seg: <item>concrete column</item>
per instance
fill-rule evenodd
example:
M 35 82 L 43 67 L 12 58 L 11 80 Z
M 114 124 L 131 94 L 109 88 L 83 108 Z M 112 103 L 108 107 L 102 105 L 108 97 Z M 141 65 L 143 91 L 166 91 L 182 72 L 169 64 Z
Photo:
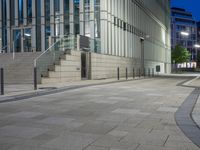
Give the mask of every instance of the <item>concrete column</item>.
M 69 23 L 70 21 L 70 34 L 74 34 L 75 33 L 74 30 L 74 4 L 73 0 L 70 0 L 69 9 L 70 7 Z
M 0 11 L 0 54 L 2 52 L 1 49 L 3 47 L 2 44 L 2 10 L 3 12 L 2 8 Z M 0 7 L 1 9 L 2 7 L 2 0 L 0 0 Z
M 36 1 L 34 0 L 32 0 L 32 23 L 31 36 L 32 48 L 33 52 L 36 52 L 36 39 L 37 41 L 36 36 Z
M 100 3 L 101 8 L 100 9 L 101 11 L 100 15 L 101 21 L 101 49 L 103 54 L 107 54 L 107 39 L 108 41 L 107 32 L 107 0 L 101 0 Z
M 41 0 L 41 51 L 44 51 L 45 49 L 45 1 L 43 0 Z
M 24 40 L 25 36 L 24 38 L 24 32 L 23 28 L 20 29 L 21 35 L 20 34 L 21 46 L 21 52 L 24 52 Z
M 90 37 L 92 40 L 92 42 L 90 46 L 91 46 L 91 50 L 94 51 L 94 46 L 95 42 L 94 44 L 95 34 L 95 24 L 94 19 L 95 21 L 94 10 L 95 12 L 94 7 L 94 0 L 90 0 Z
M 112 55 L 116 55 L 116 51 L 115 40 L 115 27 L 114 22 L 115 10 L 114 12 L 115 6 L 115 0 L 111 0 L 111 31 L 112 29 L 111 33 L 112 32 L 111 36 L 112 42 L 111 40 L 112 46 Z
M 119 40 L 118 42 L 119 38 L 119 30 L 118 26 L 116 25 L 115 26 L 115 50 L 116 48 L 115 52 L 116 50 L 116 55 L 119 56 Z M 115 16 L 116 17 L 118 16 L 118 6 L 119 0 L 115 0 L 114 14 Z M 118 20 L 118 18 L 116 18 L 116 19 L 116 23 L 117 24 Z
M 124 49 L 124 57 L 128 57 L 128 39 L 129 41 L 127 28 L 128 17 L 127 19 L 128 15 L 128 4 L 127 6 L 128 0 L 124 0 L 123 15 L 124 22 L 126 22 L 126 30 L 124 31 L 123 29 L 124 35 L 124 47 L 123 45 Z
M 55 13 L 54 4 L 54 0 L 50 0 L 50 26 L 51 32 L 51 36 L 55 36 Z
M 19 17 L 18 19 L 19 15 L 19 1 L 17 0 L 14 1 L 15 9 L 14 7 L 15 13 L 15 26 L 19 26 Z M 10 11 L 10 6 L 9 9 Z
M 79 21 L 80 27 L 80 35 L 85 35 L 85 31 L 84 20 L 85 22 L 84 15 L 85 11 L 84 10 L 84 0 L 80 0 L 79 4 L 80 14 L 79 13 L 80 17 L 80 21 L 79 19 L 80 23 Z
M 63 37 L 64 37 L 65 33 L 64 32 L 64 0 L 60 0 L 60 36 Z
M 7 0 L 6 2 L 6 6 L 7 20 L 7 47 L 8 53 L 11 52 L 11 47 L 13 39 L 11 39 L 11 35 L 10 20 L 10 0 Z
M 94 20 L 95 18 L 94 13 L 95 9 L 94 11 L 94 0 L 90 0 L 90 38 L 94 39 L 95 37 L 95 30 L 94 25 L 95 27 Z
M 110 56 L 112 53 L 112 41 L 111 43 L 112 39 L 111 37 L 112 33 L 111 26 L 111 20 L 112 22 L 111 17 L 112 17 L 111 14 L 111 1 L 107 1 L 107 7 L 108 5 L 107 10 L 108 14 L 107 15 L 108 19 L 107 17 L 108 21 L 107 22 L 108 26 L 108 30 L 107 28 L 108 32 L 107 35 L 108 33 L 107 37 L 108 35 L 108 42 L 107 51 Z
M 24 17 L 23 23 L 25 27 L 27 24 L 27 0 L 23 0 L 23 19 Z M 17 1 L 19 0 L 14 0 Z

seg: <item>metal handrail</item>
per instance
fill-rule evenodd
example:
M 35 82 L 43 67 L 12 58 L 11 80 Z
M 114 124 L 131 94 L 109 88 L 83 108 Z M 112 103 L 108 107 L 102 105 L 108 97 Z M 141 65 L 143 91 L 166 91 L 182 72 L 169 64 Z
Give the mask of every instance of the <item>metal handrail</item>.
M 38 66 L 37 65 L 37 60 L 49 51 L 50 51 L 53 46 L 59 42 L 65 37 L 73 34 L 67 34 L 63 35 L 63 37 L 57 37 L 60 39 L 54 43 L 41 54 L 39 56 L 34 59 L 34 67 Z M 57 36 L 53 36 L 51 37 L 55 37 Z
M 6 47 L 7 49 L 7 45 L 5 46 L 1 48 L 0 47 L 0 51 L 1 53 L 3 49 L 4 50 Z
M 34 59 L 34 67 L 38 66 L 37 65 L 37 60 L 40 58 L 49 51 L 51 51 L 51 48 L 56 44 L 62 40 L 61 38 L 60 40 L 59 40 L 54 43 L 47 49 L 41 54 L 39 56 Z

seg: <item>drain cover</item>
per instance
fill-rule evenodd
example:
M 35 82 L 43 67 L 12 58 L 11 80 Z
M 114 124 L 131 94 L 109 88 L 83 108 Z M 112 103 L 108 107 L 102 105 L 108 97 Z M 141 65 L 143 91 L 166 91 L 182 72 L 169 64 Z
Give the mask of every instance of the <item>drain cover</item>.
M 45 90 L 49 90 L 58 89 L 55 87 L 42 87 L 38 89 Z

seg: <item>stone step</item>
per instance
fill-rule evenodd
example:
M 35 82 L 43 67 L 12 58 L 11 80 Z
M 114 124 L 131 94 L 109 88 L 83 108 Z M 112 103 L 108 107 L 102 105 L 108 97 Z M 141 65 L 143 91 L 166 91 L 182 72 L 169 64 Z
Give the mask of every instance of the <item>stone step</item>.
M 76 81 L 80 81 L 81 79 L 81 77 L 72 77 L 74 78 L 68 77 L 63 77 L 61 78 L 42 78 L 41 80 L 41 84 L 56 83 L 69 82 Z
M 48 73 L 48 77 L 51 78 L 56 78 L 65 77 L 69 77 L 73 78 L 78 76 L 82 76 L 81 75 L 80 71 L 71 72 L 67 71 L 69 72 L 57 72 L 49 71 Z
M 66 54 L 73 56 L 81 56 L 81 55 L 80 51 L 76 50 L 66 50 L 65 53 Z
M 67 71 L 71 72 L 75 71 L 79 71 L 82 69 L 78 66 L 63 66 L 55 65 L 53 70 L 56 72 L 59 71 L 66 72 Z M 52 70 L 51 69 L 51 71 L 52 71 Z
M 81 66 L 81 62 L 77 61 L 71 61 L 65 60 L 61 60 L 60 63 L 61 67 L 62 65 L 65 66 Z
M 79 56 L 67 55 L 63 55 L 62 54 L 61 59 L 69 61 L 80 61 L 81 59 L 81 57 Z

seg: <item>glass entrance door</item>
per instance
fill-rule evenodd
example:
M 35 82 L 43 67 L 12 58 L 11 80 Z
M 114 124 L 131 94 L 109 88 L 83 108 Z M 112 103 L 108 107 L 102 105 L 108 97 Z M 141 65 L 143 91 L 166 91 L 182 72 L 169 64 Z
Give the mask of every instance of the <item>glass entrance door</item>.
M 31 37 L 31 28 L 25 28 L 23 29 L 13 29 L 13 48 L 15 52 L 32 52 Z
M 32 52 L 31 37 L 31 28 L 28 28 L 24 29 L 24 30 L 23 34 L 24 32 L 23 39 L 24 52 Z
M 13 31 L 13 48 L 14 52 L 21 52 L 22 48 L 21 37 L 22 39 L 21 34 L 21 30 L 20 29 L 16 29 L 14 30 Z

